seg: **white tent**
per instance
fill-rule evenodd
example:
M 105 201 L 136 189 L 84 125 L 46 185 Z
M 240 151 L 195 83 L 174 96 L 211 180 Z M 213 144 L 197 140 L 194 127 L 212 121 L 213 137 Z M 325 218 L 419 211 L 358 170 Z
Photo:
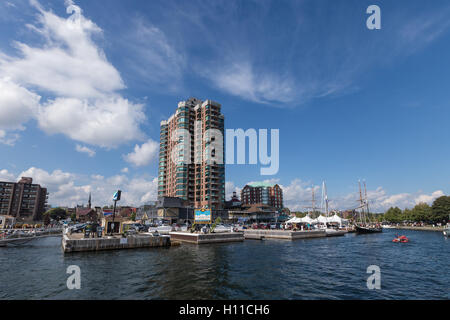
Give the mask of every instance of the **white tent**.
M 297 223 L 299 223 L 301 222 L 301 219 L 297 217 L 294 217 L 289 220 L 285 222 L 288 224 Z
M 301 222 L 307 223 L 309 224 L 313 223 L 314 220 L 308 215 L 304 217 L 302 219 L 301 217 Z
M 328 218 L 322 215 L 321 215 L 315 220 L 319 223 L 327 224 L 325 223 L 329 222 Z
M 331 217 L 330 217 L 328 221 L 330 222 L 339 223 L 339 224 L 341 227 L 344 222 L 344 224 L 348 222 L 348 220 L 346 219 L 341 218 L 336 214 L 335 214 Z

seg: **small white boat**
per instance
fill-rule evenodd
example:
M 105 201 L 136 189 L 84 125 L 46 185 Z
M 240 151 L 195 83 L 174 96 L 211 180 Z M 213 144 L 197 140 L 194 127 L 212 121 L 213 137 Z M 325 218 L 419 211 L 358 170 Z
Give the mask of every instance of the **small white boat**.
M 446 230 L 445 228 L 443 231 L 444 236 L 449 237 L 450 237 L 450 224 L 447 224 Z
M 331 228 L 327 228 L 325 229 L 326 235 L 327 237 L 340 236 L 342 236 L 349 232 L 346 230 L 338 230 Z
M 173 232 L 173 230 L 172 226 L 164 225 L 162 226 L 160 226 L 156 227 L 156 232 L 157 230 L 159 234 L 169 234 L 172 230 Z
M 217 225 L 214 229 L 213 233 L 218 233 L 231 232 L 231 228 L 229 227 L 227 227 L 223 225 Z
M 394 227 L 395 226 L 387 225 L 382 225 L 382 228 L 385 229 L 393 229 Z

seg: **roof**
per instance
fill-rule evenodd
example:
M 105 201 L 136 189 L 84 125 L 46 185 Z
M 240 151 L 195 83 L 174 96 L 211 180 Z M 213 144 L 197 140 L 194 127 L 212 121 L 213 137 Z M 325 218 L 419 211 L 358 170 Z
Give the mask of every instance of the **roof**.
M 93 209 L 89 208 L 85 208 L 83 209 L 78 209 L 77 213 L 80 217 L 81 216 L 87 215 L 92 212 L 96 213 L 97 212 Z
M 252 182 L 254 183 L 249 183 L 248 186 L 253 187 L 271 187 L 275 185 L 270 183 L 264 182 Z
M 268 205 L 259 203 L 260 204 L 254 204 L 242 206 L 244 207 L 246 212 L 251 213 L 273 212 L 276 211 L 274 208 Z

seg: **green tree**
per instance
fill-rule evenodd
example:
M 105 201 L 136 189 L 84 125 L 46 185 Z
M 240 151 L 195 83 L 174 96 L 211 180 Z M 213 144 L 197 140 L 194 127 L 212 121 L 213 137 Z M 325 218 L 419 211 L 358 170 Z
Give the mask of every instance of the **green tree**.
M 387 221 L 397 223 L 403 221 L 403 216 L 402 211 L 400 208 L 396 207 L 395 208 L 391 207 L 392 208 L 388 209 L 384 215 L 384 219 Z
M 432 210 L 431 221 L 436 222 L 441 222 L 448 221 L 450 212 L 450 196 L 442 196 L 434 200 L 432 207 Z
M 411 211 L 412 220 L 416 221 L 417 222 L 423 222 L 430 221 L 432 218 L 432 209 L 428 204 L 424 203 L 418 203 Z
M 49 214 L 45 214 L 43 215 L 44 221 L 44 225 L 49 225 L 51 221 L 50 220 L 50 216 Z
M 136 220 L 136 213 L 134 212 L 132 212 L 130 218 L 131 216 L 131 220 L 134 221 Z
M 76 214 L 74 213 L 72 213 L 70 218 L 71 218 L 72 221 L 76 221 Z
M 63 209 L 58 207 L 59 208 L 53 208 L 47 211 L 44 215 L 47 215 L 52 219 L 59 221 L 59 220 L 67 218 L 67 214 L 66 210 Z

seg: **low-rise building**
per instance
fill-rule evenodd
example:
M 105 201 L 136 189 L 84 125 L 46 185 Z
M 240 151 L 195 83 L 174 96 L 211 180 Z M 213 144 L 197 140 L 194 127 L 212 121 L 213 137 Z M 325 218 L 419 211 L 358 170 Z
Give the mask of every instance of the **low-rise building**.
M 242 205 L 262 204 L 266 205 L 271 206 L 277 209 L 283 209 L 283 195 L 281 187 L 277 184 L 273 185 L 267 183 L 261 182 L 249 184 L 244 187 L 241 191 L 241 199 Z

